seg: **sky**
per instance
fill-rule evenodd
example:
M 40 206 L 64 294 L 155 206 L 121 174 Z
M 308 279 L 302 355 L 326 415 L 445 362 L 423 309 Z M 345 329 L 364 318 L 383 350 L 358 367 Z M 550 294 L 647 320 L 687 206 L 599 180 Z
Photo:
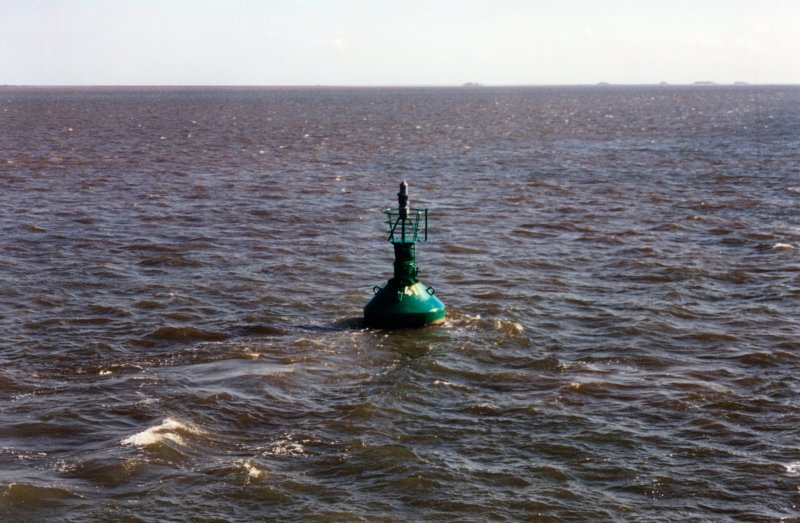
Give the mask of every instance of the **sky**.
M 0 0 L 0 84 L 17 85 L 457 85 L 472 82 L 488 85 L 523 85 L 692 83 L 697 82 L 773 84 L 800 84 L 800 0 Z

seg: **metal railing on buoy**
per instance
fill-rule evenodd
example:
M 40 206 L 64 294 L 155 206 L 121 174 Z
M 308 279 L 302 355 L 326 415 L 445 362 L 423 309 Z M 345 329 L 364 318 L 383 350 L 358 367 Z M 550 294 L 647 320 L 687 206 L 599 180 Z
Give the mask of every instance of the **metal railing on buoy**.
M 404 180 L 400 185 L 397 209 L 388 208 L 383 210 L 388 228 L 388 241 L 393 244 L 395 255 L 393 276 L 384 287 L 376 286 L 372 289 L 375 294 L 364 308 L 364 319 L 367 326 L 381 328 L 400 328 L 439 324 L 444 322 L 446 313 L 445 305 L 436 297 L 434 289 L 423 285 L 417 278 L 419 270 L 416 266 L 415 247 L 421 236 L 426 242 L 428 227 L 428 209 L 413 209 L 409 206 L 408 191 L 408 183 Z

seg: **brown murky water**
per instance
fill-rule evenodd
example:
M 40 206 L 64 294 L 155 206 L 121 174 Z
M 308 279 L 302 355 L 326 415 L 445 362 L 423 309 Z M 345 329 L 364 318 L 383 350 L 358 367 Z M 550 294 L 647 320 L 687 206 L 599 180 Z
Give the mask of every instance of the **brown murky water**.
M 800 498 L 800 322 L 797 317 L 800 294 L 800 87 L 649 87 L 426 89 L 0 89 L 0 514 L 5 520 L 114 521 L 312 521 L 661 520 L 768 521 L 797 517 Z M 392 250 L 383 236 L 380 208 L 395 204 L 397 183 L 410 182 L 412 205 L 430 208 L 431 240 L 417 249 L 423 279 L 448 306 L 449 319 L 443 327 L 389 332 L 363 329 L 360 309 L 391 274 Z

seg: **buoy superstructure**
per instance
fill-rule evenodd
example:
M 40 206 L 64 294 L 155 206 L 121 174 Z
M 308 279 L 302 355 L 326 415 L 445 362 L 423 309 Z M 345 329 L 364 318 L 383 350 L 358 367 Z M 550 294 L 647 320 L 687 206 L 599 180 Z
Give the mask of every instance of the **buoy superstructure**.
M 410 209 L 408 195 L 408 183 L 404 180 L 400 185 L 397 209 L 388 208 L 383 210 L 388 228 L 388 241 L 394 246 L 394 274 L 384 287 L 377 286 L 373 288 L 375 295 L 364 308 L 364 318 L 366 326 L 381 328 L 402 328 L 441 324 L 445 321 L 446 307 L 435 295 L 434 288 L 423 285 L 417 278 L 419 271 L 416 266 L 415 253 L 415 244 L 422 239 L 427 242 L 428 222 L 428 209 Z

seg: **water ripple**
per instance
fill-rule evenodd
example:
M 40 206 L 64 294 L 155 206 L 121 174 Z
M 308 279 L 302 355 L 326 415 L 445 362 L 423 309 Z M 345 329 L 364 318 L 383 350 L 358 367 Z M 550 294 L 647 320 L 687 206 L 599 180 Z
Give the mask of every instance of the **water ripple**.
M 0 514 L 4 519 L 109 520 L 252 520 L 268 514 L 283 521 L 686 520 L 778 520 L 795 518 L 800 456 L 797 443 L 798 345 L 797 180 L 799 90 L 794 87 L 668 87 L 436 89 L 0 88 L 3 130 L 0 139 L 0 359 Z M 393 204 L 397 182 L 409 179 L 413 205 L 430 207 L 430 240 L 417 248 L 421 276 L 449 306 L 446 324 L 422 330 L 384 332 L 363 327 L 360 314 L 372 288 L 391 277 L 392 252 L 383 235 L 380 209 Z

